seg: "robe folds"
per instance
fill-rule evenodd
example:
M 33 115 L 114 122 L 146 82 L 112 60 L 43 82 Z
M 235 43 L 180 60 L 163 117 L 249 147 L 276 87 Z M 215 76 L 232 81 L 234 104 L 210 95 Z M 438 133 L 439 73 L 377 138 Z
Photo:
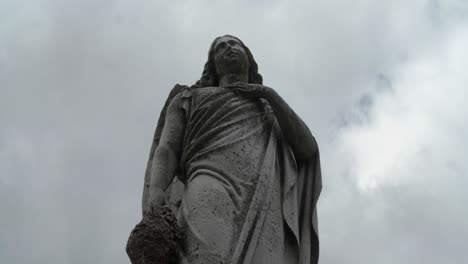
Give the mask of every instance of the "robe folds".
M 177 217 L 187 236 L 179 263 L 279 264 L 290 263 L 308 264 L 318 263 L 319 247 L 316 206 L 322 185 L 319 154 L 308 160 L 296 160 L 292 151 L 282 134 L 281 129 L 271 108 L 264 99 L 249 99 L 228 89 L 219 87 L 190 88 L 186 86 L 177 85 L 172 91 L 161 114 L 156 131 L 145 177 L 145 187 L 149 181 L 152 161 L 165 121 L 165 109 L 175 94 L 182 93 L 181 107 L 186 112 L 186 128 L 178 176 L 185 186 Z

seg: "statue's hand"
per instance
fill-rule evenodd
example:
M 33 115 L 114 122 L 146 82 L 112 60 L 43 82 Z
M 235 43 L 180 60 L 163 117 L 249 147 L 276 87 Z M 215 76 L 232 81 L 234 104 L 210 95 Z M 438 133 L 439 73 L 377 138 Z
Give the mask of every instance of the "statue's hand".
M 158 190 L 151 194 L 148 201 L 148 204 L 143 213 L 145 216 L 146 214 L 146 213 L 151 211 L 155 208 L 162 207 L 166 205 L 166 197 L 164 191 L 163 191 L 159 189 Z
M 258 84 L 257 84 L 236 83 L 233 84 L 226 87 L 237 93 L 241 94 L 249 98 L 261 98 L 268 99 L 269 95 L 270 95 L 269 91 L 269 87 Z

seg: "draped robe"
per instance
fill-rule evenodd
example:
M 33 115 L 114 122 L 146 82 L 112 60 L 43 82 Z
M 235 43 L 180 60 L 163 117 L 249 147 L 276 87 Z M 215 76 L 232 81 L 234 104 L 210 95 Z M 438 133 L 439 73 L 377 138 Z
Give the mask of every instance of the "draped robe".
M 246 98 L 227 89 L 219 87 L 189 88 L 185 86 L 176 86 L 169 97 L 166 106 L 175 94 L 182 92 L 182 106 L 186 114 L 186 128 L 178 176 L 185 186 L 177 217 L 180 224 L 187 234 L 184 249 L 181 253 L 181 263 L 218 263 L 249 264 L 318 263 L 318 241 L 316 206 L 321 187 L 321 176 L 319 154 L 308 160 L 296 160 L 292 151 L 282 134 L 277 120 L 271 108 L 265 100 Z M 165 110 L 163 110 L 157 127 L 148 165 L 145 181 L 149 181 L 148 174 L 164 123 Z

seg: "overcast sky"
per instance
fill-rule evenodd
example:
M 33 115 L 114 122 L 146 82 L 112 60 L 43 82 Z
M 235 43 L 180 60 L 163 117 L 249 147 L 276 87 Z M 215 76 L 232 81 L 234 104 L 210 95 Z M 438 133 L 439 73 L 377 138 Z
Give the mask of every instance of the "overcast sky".
M 468 0 L 316 1 L 198 1 L 38 0 L 34 1 L 0 0 L 0 263 L 35 264 L 130 263 L 124 250 L 129 232 L 140 219 L 140 203 L 144 172 L 154 129 L 163 103 L 174 83 L 193 84 L 200 76 L 211 41 L 218 35 L 233 34 L 242 39 L 255 56 L 265 84 L 277 90 L 307 123 L 318 141 L 321 150 L 324 187 L 319 203 L 319 220 L 321 243 L 321 264 L 415 264 L 466 263 L 468 259 L 468 162 L 468 95 Z

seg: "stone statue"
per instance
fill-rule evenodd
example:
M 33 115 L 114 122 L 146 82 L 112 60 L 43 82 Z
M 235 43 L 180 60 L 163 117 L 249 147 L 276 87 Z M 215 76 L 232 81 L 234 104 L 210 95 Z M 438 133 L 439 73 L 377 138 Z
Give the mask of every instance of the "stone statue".
M 155 208 L 163 208 L 167 201 L 166 191 L 176 176 L 184 185 L 180 204 L 175 207 L 177 224 L 183 232 L 177 263 L 204 264 L 214 263 L 251 264 L 318 263 L 319 247 L 317 224 L 316 204 L 321 190 L 321 175 L 318 146 L 308 127 L 275 90 L 264 85 L 256 63 L 249 49 L 237 37 L 226 35 L 216 38 L 212 43 L 201 79 L 191 86 L 176 85 L 171 92 L 161 113 L 156 130 L 146 172 L 142 205 L 144 215 L 148 215 Z

